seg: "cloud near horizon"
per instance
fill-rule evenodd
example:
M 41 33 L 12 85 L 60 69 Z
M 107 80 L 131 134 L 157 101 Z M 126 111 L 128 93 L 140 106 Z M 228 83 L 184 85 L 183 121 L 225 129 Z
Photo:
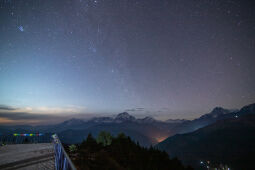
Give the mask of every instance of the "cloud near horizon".
M 0 112 L 4 112 L 8 111 L 9 112 L 25 112 L 37 114 L 37 113 L 48 114 L 55 114 L 62 113 L 60 114 L 67 113 L 81 113 L 86 111 L 86 107 L 80 106 L 68 105 L 70 106 L 64 107 L 47 107 L 47 106 L 31 107 L 29 106 L 17 108 L 10 106 L 4 105 L 0 105 Z
M 126 109 L 125 112 L 132 112 L 141 111 L 145 111 L 145 108 L 139 107 L 141 108 L 136 108 Z
M 6 105 L 1 105 L 0 103 L 0 111 L 3 110 L 15 110 L 17 109 Z
M 85 112 L 87 108 L 79 106 L 75 106 L 69 105 L 71 106 L 60 108 L 62 107 L 44 107 L 46 106 L 38 107 L 29 107 L 17 108 L 10 106 L 4 105 L 0 105 L 0 124 L 25 124 L 23 123 L 30 124 L 51 123 L 58 122 L 62 121 L 68 118 L 77 117 L 81 117 L 87 115 L 91 115 Z

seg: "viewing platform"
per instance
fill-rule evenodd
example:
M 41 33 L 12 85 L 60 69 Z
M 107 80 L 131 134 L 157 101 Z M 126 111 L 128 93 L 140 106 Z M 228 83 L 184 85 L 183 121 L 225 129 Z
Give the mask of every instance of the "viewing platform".
M 15 144 L 5 145 L 0 147 L 0 169 L 3 170 L 45 170 L 54 170 L 55 168 L 54 143 L 38 143 L 36 144 Z
M 18 134 L 14 133 L 16 134 L 2 135 L 0 138 L 0 169 L 3 170 L 76 170 L 76 169 L 69 157 L 62 146 L 61 142 L 56 134 L 53 135 L 37 133 L 35 134 Z

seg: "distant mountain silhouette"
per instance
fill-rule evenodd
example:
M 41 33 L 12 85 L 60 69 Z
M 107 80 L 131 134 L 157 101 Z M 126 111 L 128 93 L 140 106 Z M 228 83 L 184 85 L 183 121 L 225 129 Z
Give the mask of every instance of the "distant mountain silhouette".
M 114 122 L 120 122 L 118 123 L 123 122 L 130 121 L 134 121 L 137 119 L 135 117 L 130 115 L 126 112 L 125 112 L 118 114 L 114 120 L 116 121 Z
M 141 145 L 145 146 L 149 146 L 158 143 L 158 139 L 169 137 L 172 132 L 168 130 L 177 123 L 168 123 L 157 120 L 151 117 L 146 117 L 141 119 L 137 119 L 126 112 L 118 114 L 115 118 L 111 117 L 101 117 L 93 118 L 85 122 L 74 119 L 69 120 L 54 126 L 48 129 L 47 131 L 53 130 L 57 132 L 62 140 L 66 143 L 78 143 L 82 141 L 91 132 L 93 136 L 97 136 L 100 131 L 105 130 L 110 132 L 114 135 L 123 132 L 130 136 L 133 140 L 138 141 Z M 72 123 L 76 121 L 78 123 Z
M 235 117 L 239 114 L 245 114 L 245 110 L 250 108 L 244 108 L 237 112 L 217 107 L 210 112 L 210 113 L 203 115 L 199 118 L 192 120 L 182 120 L 178 119 L 174 120 L 161 121 L 157 120 L 152 117 L 148 117 L 137 119 L 133 116 L 125 112 L 119 114 L 114 117 L 96 117 L 89 120 L 83 120 L 74 118 L 55 125 L 35 126 L 0 126 L 0 133 L 4 133 L 8 134 L 13 133 L 30 133 L 39 131 L 45 133 L 49 132 L 54 133 L 58 133 L 61 138 L 65 139 L 65 143 L 78 143 L 82 141 L 87 135 L 90 131 L 93 135 L 97 135 L 99 131 L 105 130 L 109 131 L 114 135 L 118 133 L 123 132 L 130 136 L 134 140 L 139 141 L 141 145 L 146 146 L 154 145 L 168 137 L 178 134 L 184 133 L 191 132 L 200 128 L 211 124 L 216 122 L 216 121 Z
M 198 118 L 193 120 L 187 121 L 184 120 L 182 123 L 177 126 L 172 130 L 176 133 L 174 134 L 179 134 L 191 132 L 216 122 L 216 121 L 225 119 L 234 117 L 235 115 L 235 110 L 234 112 L 230 110 L 219 107 L 215 107 L 210 113 L 205 114 Z
M 153 123 L 159 123 L 161 122 L 157 120 L 152 117 L 147 116 L 147 117 L 140 119 L 135 120 L 140 123 L 146 123 L 144 124 Z
M 69 120 L 63 122 L 62 125 L 69 126 L 73 126 L 82 125 L 86 122 L 80 119 L 73 118 Z
M 212 118 L 216 118 L 228 113 L 230 113 L 230 111 L 221 107 L 217 107 L 215 108 L 210 112 L 212 113 L 206 114 L 200 117 L 200 119 Z
M 39 131 L 44 133 L 48 132 L 57 133 L 63 142 L 68 143 L 79 143 L 83 141 L 86 136 L 91 132 L 93 136 L 97 136 L 100 131 L 105 130 L 111 132 L 114 136 L 122 132 L 123 132 L 129 136 L 135 141 L 138 141 L 141 145 L 145 146 L 149 146 L 158 143 L 158 139 L 169 137 L 171 133 L 169 129 L 176 124 L 172 123 L 167 123 L 158 121 L 151 117 L 146 117 L 141 119 L 137 119 L 126 112 L 124 112 L 119 114 L 114 117 L 96 117 L 86 121 L 84 120 L 74 118 L 63 122 L 58 124 L 45 126 L 22 126 L 0 127 L 0 132 L 5 134 L 16 133 L 30 133 Z
M 203 168 L 199 161 L 204 161 L 208 160 L 216 164 L 220 164 L 221 163 L 229 165 L 231 169 L 254 169 L 255 155 L 255 104 L 251 104 L 242 108 L 240 111 L 231 113 L 221 108 L 217 108 L 213 110 L 210 114 L 202 116 L 201 119 L 206 119 L 210 118 L 221 119 L 216 122 L 208 126 L 202 128 L 190 133 L 184 134 L 179 134 L 168 138 L 156 146 L 157 147 L 169 153 L 170 156 L 176 156 L 187 164 L 191 165 L 196 169 Z

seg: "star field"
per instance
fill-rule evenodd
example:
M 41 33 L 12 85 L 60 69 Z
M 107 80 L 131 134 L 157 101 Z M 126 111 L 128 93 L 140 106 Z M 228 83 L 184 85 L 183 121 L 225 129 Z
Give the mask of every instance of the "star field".
M 216 106 L 222 106 L 228 108 L 237 108 L 255 101 L 255 8 L 255 3 L 251 0 L 244 1 L 238 0 L 192 0 L 188 1 L 180 0 L 66 0 L 0 0 L 0 104 L 21 108 L 28 108 L 52 107 L 65 108 L 71 106 L 83 113 L 116 113 L 129 109 L 140 107 L 145 108 L 142 114 L 155 115 L 161 118 L 194 118 L 201 114 L 209 111 Z M 133 114 L 141 114 L 141 112 L 137 111 Z

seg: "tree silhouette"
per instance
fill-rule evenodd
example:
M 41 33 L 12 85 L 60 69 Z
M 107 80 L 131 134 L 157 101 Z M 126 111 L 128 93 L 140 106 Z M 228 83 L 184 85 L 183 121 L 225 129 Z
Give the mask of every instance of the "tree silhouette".
M 113 138 L 110 133 L 105 131 L 101 131 L 98 136 L 96 140 L 98 144 L 99 143 L 100 143 L 104 146 L 110 145 L 112 142 L 112 138 Z
M 87 139 L 77 146 L 77 152 L 76 156 L 72 158 L 78 170 L 80 169 L 111 170 L 144 170 L 142 169 L 151 170 L 178 170 L 193 169 L 189 167 L 185 168 L 180 161 L 176 158 L 170 160 L 167 153 L 158 150 L 152 147 L 148 148 L 141 147 L 138 143 L 132 141 L 131 138 L 122 133 L 116 137 L 112 137 L 109 133 L 105 132 L 100 132 L 96 141 L 90 133 L 87 138 Z

